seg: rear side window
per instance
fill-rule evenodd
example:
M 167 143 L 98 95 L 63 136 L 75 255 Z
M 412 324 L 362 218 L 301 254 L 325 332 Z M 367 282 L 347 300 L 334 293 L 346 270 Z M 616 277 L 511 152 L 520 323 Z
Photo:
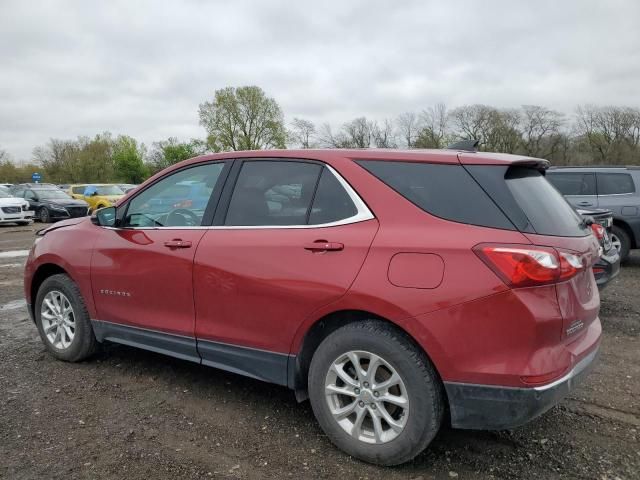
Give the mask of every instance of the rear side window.
M 319 164 L 290 161 L 260 161 L 248 161 L 243 164 L 235 186 L 226 216 L 225 225 L 236 226 L 291 226 L 306 225 L 310 208 L 322 168 Z
M 548 173 L 547 176 L 548 181 L 558 189 L 563 195 L 576 196 L 596 195 L 596 188 L 595 175 L 592 173 L 582 173 L 577 172 L 573 173 Z
M 389 161 L 367 161 L 357 162 L 364 168 L 408 200 L 423 210 L 438 217 L 456 222 L 503 229 L 516 230 L 513 224 L 461 165 L 436 164 Z
M 598 195 L 603 195 L 626 194 L 635 192 L 635 187 L 631 175 L 619 173 L 597 173 Z
M 314 199 L 309 219 L 309 225 L 315 225 L 324 224 L 339 221 L 353 216 L 357 214 L 357 209 L 350 197 L 333 173 L 328 168 L 324 168 L 320 178 Z
M 84 194 L 85 186 L 77 186 L 72 188 L 72 192 L 75 194 Z

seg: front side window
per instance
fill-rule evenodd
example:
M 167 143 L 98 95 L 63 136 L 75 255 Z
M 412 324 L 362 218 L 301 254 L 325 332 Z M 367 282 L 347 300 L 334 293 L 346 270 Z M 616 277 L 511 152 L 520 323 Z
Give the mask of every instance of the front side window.
M 576 196 L 596 195 L 595 175 L 592 173 L 582 173 L 576 172 L 574 173 L 547 173 L 546 178 L 563 195 Z
M 620 173 L 597 173 L 598 195 L 603 195 L 626 194 L 635 192 L 635 187 L 631 175 Z
M 123 223 L 125 227 L 184 227 L 201 226 L 206 208 L 214 188 L 224 167 L 224 162 L 220 162 L 188 168 L 170 175 L 164 178 L 143 191 L 132 199 L 128 206 Z
M 76 186 L 72 188 L 72 192 L 75 194 L 79 194 L 81 195 L 83 194 L 86 187 L 84 186 Z
M 224 225 L 235 226 L 295 226 L 307 224 L 311 204 L 322 168 L 319 164 L 290 161 L 248 161 L 244 163 L 237 180 L 229 205 Z

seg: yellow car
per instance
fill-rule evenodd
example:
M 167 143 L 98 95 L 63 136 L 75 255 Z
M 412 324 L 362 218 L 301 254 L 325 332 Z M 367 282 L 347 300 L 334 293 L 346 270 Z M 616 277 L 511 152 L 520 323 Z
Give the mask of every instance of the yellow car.
M 111 206 L 119 199 L 124 196 L 124 192 L 117 185 L 109 184 L 76 184 L 69 187 L 68 192 L 73 198 L 85 200 L 90 206 L 91 211 L 106 207 Z

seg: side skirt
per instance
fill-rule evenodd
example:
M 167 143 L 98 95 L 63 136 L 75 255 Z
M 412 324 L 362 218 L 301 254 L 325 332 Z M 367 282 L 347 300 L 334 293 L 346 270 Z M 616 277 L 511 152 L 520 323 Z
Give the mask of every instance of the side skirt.
M 296 356 L 207 340 L 197 340 L 196 338 L 98 320 L 91 320 L 96 338 L 99 342 L 110 341 L 159 353 L 228 371 L 271 383 L 288 386 L 288 370 L 295 364 Z

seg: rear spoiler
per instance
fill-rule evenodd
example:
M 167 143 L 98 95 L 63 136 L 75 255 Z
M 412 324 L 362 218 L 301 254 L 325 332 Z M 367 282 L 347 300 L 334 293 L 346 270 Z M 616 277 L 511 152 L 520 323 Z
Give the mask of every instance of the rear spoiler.
M 550 163 L 548 160 L 532 158 L 522 158 L 524 159 L 514 161 L 510 164 L 513 165 L 522 166 L 536 169 L 537 170 L 544 174 L 550 167 Z

